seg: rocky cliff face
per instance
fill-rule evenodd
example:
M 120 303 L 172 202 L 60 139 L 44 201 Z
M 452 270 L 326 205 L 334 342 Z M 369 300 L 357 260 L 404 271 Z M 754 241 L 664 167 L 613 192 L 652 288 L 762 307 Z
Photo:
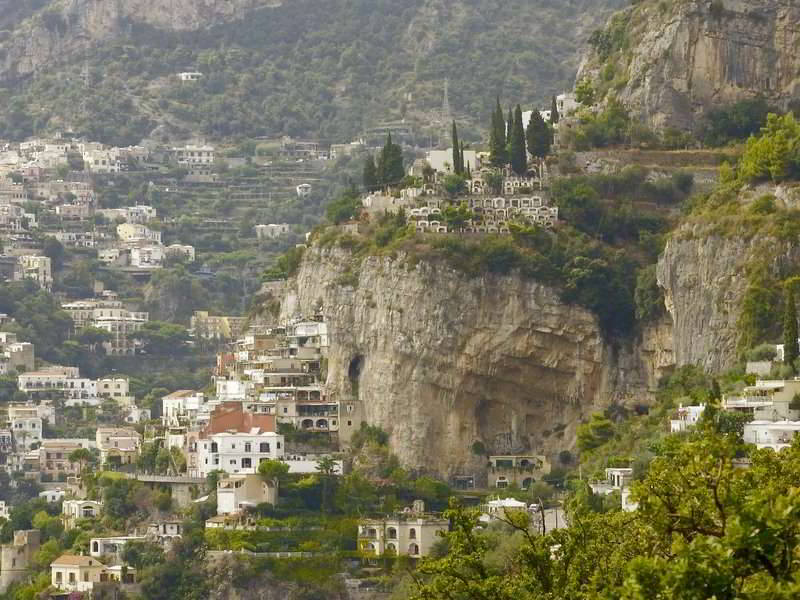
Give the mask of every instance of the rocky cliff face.
M 710 0 L 665 3 L 647 0 L 630 8 L 618 24 L 619 33 L 609 38 L 609 44 L 618 46 L 611 54 L 598 49 L 586 59 L 579 76 L 601 80 L 605 71 L 621 84 L 615 95 L 636 114 L 658 128 L 669 126 L 688 129 L 696 125 L 697 116 L 711 107 L 761 95 L 776 105 L 783 106 L 800 93 L 800 55 L 797 50 L 800 39 L 800 5 L 774 0 Z
M 663 345 L 671 333 L 675 365 L 699 364 L 711 372 L 722 372 L 736 364 L 739 338 L 739 320 L 748 284 L 747 269 L 753 266 L 768 271 L 778 281 L 795 272 L 800 260 L 800 250 L 790 238 L 777 239 L 767 231 L 751 231 L 744 227 L 726 230 L 718 228 L 714 222 L 690 220 L 673 233 L 660 258 L 657 269 L 658 284 L 664 289 L 666 307 L 672 322 L 671 332 L 667 330 L 658 345 Z M 741 191 L 737 200 L 745 207 L 759 197 L 771 194 L 779 208 L 795 210 L 800 206 L 800 190 L 792 186 L 776 186 L 766 185 Z
M 280 5 L 281 0 L 154 0 L 51 0 L 45 7 L 17 25 L 13 30 L 0 33 L 0 78 L 14 78 L 26 76 L 67 56 L 102 42 L 114 39 L 134 25 L 142 25 L 171 30 L 193 30 L 228 21 L 244 18 L 248 11 L 259 7 Z M 16 13 L 21 19 L 31 13 L 17 8 Z M 16 24 L 12 22 L 4 25 L 11 27 Z
M 340 399 L 357 398 L 362 412 L 360 418 L 390 431 L 392 450 L 411 468 L 443 475 L 470 474 L 484 470 L 486 459 L 472 452 L 473 443 L 480 441 L 492 454 L 534 451 L 552 456 L 572 446 L 580 419 L 612 402 L 646 401 L 648 381 L 657 377 L 656 357 L 646 366 L 631 349 L 613 349 L 605 343 L 594 316 L 582 308 L 564 304 L 553 289 L 512 276 L 471 278 L 440 265 L 423 261 L 411 266 L 401 258 L 369 257 L 355 268 L 347 250 L 311 248 L 295 278 L 289 282 L 282 308 L 283 317 L 312 314 L 321 309 L 329 328 L 330 343 L 327 385 Z

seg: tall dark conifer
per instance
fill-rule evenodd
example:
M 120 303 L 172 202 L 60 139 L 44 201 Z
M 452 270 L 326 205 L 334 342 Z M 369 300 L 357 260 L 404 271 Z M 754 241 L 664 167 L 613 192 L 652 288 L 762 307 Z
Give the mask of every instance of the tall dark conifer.
M 523 128 L 523 123 L 521 107 L 517 105 L 513 115 L 510 138 L 510 163 L 513 172 L 518 175 L 524 175 L 527 170 L 527 157 L 525 139 L 525 134 Z
M 490 135 L 490 139 L 489 143 L 490 149 L 490 161 L 492 165 L 497 168 L 503 167 L 507 163 L 506 144 L 505 121 L 498 97 L 495 109 L 491 116 Z
M 530 119 L 525 133 L 528 151 L 530 154 L 538 159 L 546 158 L 550 151 L 552 140 L 552 135 L 550 127 L 545 122 L 538 110 L 534 109 Z
M 784 364 L 791 367 L 794 371 L 794 363 L 798 356 L 799 351 L 798 346 L 798 327 L 796 305 L 793 291 L 791 287 L 787 285 L 785 297 L 785 307 L 783 325 L 784 359 Z
M 513 122 L 514 118 L 513 111 L 512 107 L 509 107 L 507 120 L 506 121 L 506 146 L 508 153 L 508 160 L 510 163 L 510 153 L 511 139 L 513 128 Z
M 364 188 L 368 191 L 374 191 L 379 187 L 377 173 L 377 168 L 372 154 L 370 154 L 365 161 L 363 172 L 363 182 Z
M 456 123 L 453 120 L 452 125 L 452 144 L 453 172 L 458 175 L 461 175 L 463 171 L 463 160 L 461 154 L 461 146 L 459 142 Z
M 553 94 L 551 103 L 550 124 L 557 124 L 560 117 L 557 106 L 557 98 Z

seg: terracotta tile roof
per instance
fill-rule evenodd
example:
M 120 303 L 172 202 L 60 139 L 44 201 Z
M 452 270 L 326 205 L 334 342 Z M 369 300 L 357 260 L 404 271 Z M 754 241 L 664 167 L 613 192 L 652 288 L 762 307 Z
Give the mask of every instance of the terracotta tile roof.
M 80 555 L 63 554 L 53 562 L 52 562 L 50 566 L 84 566 L 103 567 L 105 566 L 96 559 L 92 557 Z

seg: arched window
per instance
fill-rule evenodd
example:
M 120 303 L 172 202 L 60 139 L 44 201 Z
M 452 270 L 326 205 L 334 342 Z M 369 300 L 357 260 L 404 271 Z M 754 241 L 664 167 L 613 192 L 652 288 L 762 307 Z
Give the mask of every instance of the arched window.
M 408 554 L 412 556 L 418 556 L 419 554 L 419 546 L 415 543 L 411 543 L 408 548 Z
M 388 539 L 397 539 L 397 530 L 393 527 L 391 527 L 387 529 L 387 535 Z
M 416 530 L 413 528 L 412 527 L 409 531 L 409 539 L 416 539 Z

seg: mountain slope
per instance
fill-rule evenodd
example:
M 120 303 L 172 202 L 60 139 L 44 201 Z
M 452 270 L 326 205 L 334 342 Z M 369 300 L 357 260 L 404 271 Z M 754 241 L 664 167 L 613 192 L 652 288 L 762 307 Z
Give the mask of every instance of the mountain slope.
M 292 134 L 342 139 L 379 122 L 404 117 L 425 122 L 441 107 L 444 78 L 450 79 L 450 102 L 456 115 L 481 125 L 497 94 L 506 99 L 525 102 L 545 101 L 551 94 L 571 86 L 582 42 L 622 0 L 525 1 L 431 0 L 299 0 L 282 4 L 257 0 L 191 2 L 150 0 L 117 3 L 94 0 L 56 1 L 23 22 L 0 44 L 0 80 L 4 80 L 13 99 L 4 108 L 0 136 L 17 138 L 41 128 L 71 127 L 116 142 L 116 129 L 126 129 L 124 142 L 147 135 L 165 114 L 193 124 L 190 131 L 171 131 L 175 135 L 198 134 L 213 137 Z M 173 74 L 186 69 L 202 70 L 206 79 L 194 86 L 179 85 Z M 88 87 L 82 73 L 86 59 L 90 68 Z M 129 110 L 133 119 L 114 116 Z M 133 101 L 145 97 L 153 102 Z

